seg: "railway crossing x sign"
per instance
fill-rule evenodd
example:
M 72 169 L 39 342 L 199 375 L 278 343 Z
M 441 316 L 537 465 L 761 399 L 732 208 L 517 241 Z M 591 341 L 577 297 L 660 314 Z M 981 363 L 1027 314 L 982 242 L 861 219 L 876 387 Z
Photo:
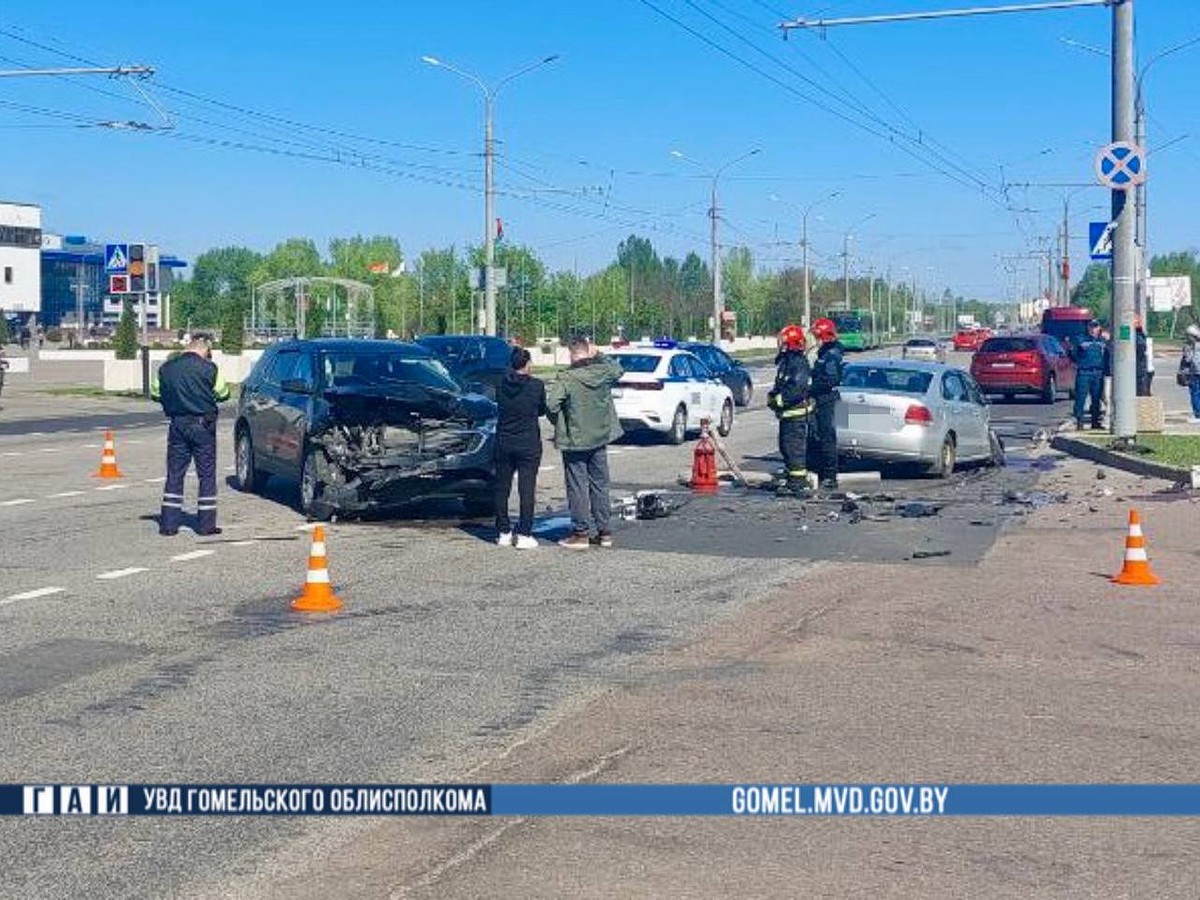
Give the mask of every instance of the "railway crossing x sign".
M 1100 149 L 1095 160 L 1095 168 L 1098 179 L 1101 184 L 1114 190 L 1125 190 L 1142 183 L 1146 180 L 1145 154 L 1140 146 L 1124 141 L 1112 143 Z

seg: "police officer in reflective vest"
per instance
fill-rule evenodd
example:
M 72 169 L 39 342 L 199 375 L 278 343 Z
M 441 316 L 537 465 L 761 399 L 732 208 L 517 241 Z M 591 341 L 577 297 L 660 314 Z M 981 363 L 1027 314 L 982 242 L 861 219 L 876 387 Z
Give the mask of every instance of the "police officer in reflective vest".
M 181 523 L 185 476 L 190 463 L 194 460 L 199 481 L 197 533 L 203 535 L 220 534 L 217 524 L 216 441 L 217 404 L 229 399 L 230 391 L 212 360 L 210 342 L 205 336 L 195 336 L 184 352 L 162 364 L 152 382 L 151 397 L 160 402 L 170 420 L 167 449 L 167 474 L 162 500 L 158 533 L 167 536 L 176 535 Z
M 1088 335 L 1071 343 L 1070 354 L 1076 365 L 1075 393 L 1073 414 L 1078 429 L 1083 430 L 1085 402 L 1090 398 L 1090 416 L 1092 429 L 1102 428 L 1102 406 L 1105 377 L 1108 369 L 1109 353 L 1108 344 L 1101 335 L 1101 324 L 1093 319 L 1088 324 Z
M 807 448 L 809 423 L 813 405 L 810 395 L 811 368 L 805 353 L 805 337 L 802 327 L 792 324 L 781 330 L 779 337 L 780 349 L 775 361 L 777 369 L 774 385 L 768 396 L 768 404 L 779 420 L 779 449 L 785 463 L 786 481 L 779 492 L 803 496 L 808 490 Z
M 809 455 L 818 474 L 820 487 L 824 492 L 837 489 L 837 442 L 835 416 L 836 403 L 839 397 L 838 391 L 842 378 L 844 349 L 838 340 L 835 323 L 826 317 L 812 322 L 811 331 L 820 343 L 812 373 L 811 394 L 816 407 L 809 433 Z

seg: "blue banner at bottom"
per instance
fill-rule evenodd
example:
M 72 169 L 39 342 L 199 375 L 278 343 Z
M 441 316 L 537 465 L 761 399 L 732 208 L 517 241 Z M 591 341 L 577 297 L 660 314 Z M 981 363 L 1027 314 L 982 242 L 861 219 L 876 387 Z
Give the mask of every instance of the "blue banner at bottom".
M 943 817 L 948 816 L 1098 816 L 1107 817 L 1152 816 L 1200 817 L 1200 784 L 818 784 L 736 784 L 714 785 L 654 784 L 475 784 L 341 785 L 115 784 L 95 785 L 25 784 L 0 786 L 0 815 L 65 816 L 265 816 L 777 816 Z

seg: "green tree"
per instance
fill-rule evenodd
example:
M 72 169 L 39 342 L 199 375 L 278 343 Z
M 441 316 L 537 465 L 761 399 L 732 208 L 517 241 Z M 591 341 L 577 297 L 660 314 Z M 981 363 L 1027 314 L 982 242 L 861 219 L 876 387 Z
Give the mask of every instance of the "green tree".
M 239 299 L 229 298 L 225 305 L 225 310 L 222 320 L 220 348 L 224 353 L 232 355 L 240 355 L 244 346 L 244 326 L 245 306 Z
M 1085 271 L 1083 276 L 1071 293 L 1072 305 L 1089 308 L 1094 316 L 1100 319 L 1107 319 L 1111 313 L 1112 295 L 1112 283 L 1109 265 L 1101 263 L 1092 263 Z
M 256 271 L 263 261 L 262 255 L 246 247 L 232 246 L 208 250 L 198 256 L 192 268 L 192 279 L 177 283 L 172 290 L 173 317 L 176 322 L 185 327 L 214 327 L 221 322 L 228 299 L 234 299 L 245 306 L 249 304 Z
M 129 360 L 136 359 L 138 355 L 139 345 L 135 315 L 132 300 L 126 298 L 113 342 L 116 358 L 122 360 Z

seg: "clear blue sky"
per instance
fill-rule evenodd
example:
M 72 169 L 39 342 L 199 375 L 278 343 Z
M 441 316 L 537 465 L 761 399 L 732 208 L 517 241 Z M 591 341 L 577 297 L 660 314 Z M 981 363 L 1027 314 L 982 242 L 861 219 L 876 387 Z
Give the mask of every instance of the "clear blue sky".
M 394 233 L 410 255 L 430 246 L 478 243 L 482 233 L 482 96 L 469 82 L 420 62 L 427 53 L 493 80 L 550 53 L 561 59 L 506 85 L 497 108 L 499 212 L 508 238 L 534 246 L 553 267 L 594 269 L 613 257 L 618 240 L 634 231 L 652 238 L 661 253 L 708 252 L 707 181 L 702 170 L 670 155 L 676 147 L 711 168 L 758 146 L 762 152 L 722 177 L 723 243 L 750 244 L 762 266 L 777 267 L 798 259 L 799 207 L 836 190 L 809 222 L 816 265 L 834 272 L 845 229 L 873 214 L 856 232 L 852 253 L 933 289 L 998 299 L 1038 287 L 1034 262 L 1006 274 L 1000 256 L 1027 254 L 1055 229 L 1067 188 L 1000 188 L 1002 167 L 1007 182 L 1091 182 L 1093 152 L 1110 134 L 1108 60 L 1064 44 L 1063 37 L 1107 49 L 1111 12 L 1104 8 L 828 31 L 827 38 L 798 31 L 783 43 L 776 27 L 784 16 L 844 15 L 974 5 L 978 0 L 675 0 L 518 0 L 445 4 L 364 0 L 349 3 L 144 0 L 113 5 L 63 0 L 0 13 L 0 68 L 79 64 L 28 40 L 101 64 L 147 62 L 159 71 L 144 87 L 176 122 L 172 135 L 90 127 L 102 120 L 161 121 L 130 86 L 105 79 L 0 79 L 0 196 L 43 204 L 47 229 L 105 238 L 146 238 L 187 257 L 214 245 L 245 244 L 264 250 L 285 237 Z M 1151 149 L 1187 134 L 1151 160 L 1151 242 L 1156 252 L 1196 247 L 1200 184 L 1199 44 L 1157 63 L 1147 81 Z M 1138 0 L 1139 61 L 1200 33 L 1200 3 Z M 1090 187 L 1072 197 L 1072 234 L 1085 235 L 1088 218 L 1103 218 L 1107 194 Z M 212 100 L 360 138 L 290 126 L 207 102 Z M 1072 246 L 1076 275 L 1086 262 L 1083 240 Z M 361 161 L 366 168 L 284 154 Z M 706 43 L 652 7 L 706 36 Z M 821 104 L 865 125 L 852 125 Z

